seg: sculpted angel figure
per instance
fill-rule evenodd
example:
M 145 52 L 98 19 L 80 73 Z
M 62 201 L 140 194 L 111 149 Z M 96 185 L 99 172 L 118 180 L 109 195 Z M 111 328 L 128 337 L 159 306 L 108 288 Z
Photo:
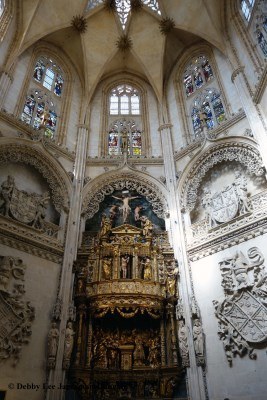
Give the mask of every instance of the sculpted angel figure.
M 9 211 L 11 200 L 12 192 L 15 185 L 14 179 L 12 176 L 8 175 L 7 180 L 2 183 L 1 186 L 1 190 L 0 207 L 1 209 L 3 205 L 4 207 L 4 215 L 8 217 Z

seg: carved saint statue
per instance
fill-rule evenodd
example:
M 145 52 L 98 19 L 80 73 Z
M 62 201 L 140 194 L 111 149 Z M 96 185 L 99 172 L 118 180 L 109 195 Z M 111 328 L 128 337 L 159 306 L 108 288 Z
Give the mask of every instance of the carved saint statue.
M 103 269 L 103 279 L 107 279 L 107 280 L 111 279 L 111 271 L 112 259 L 110 258 L 104 258 L 102 262 L 103 264 L 102 263 Z
M 143 231 L 142 232 L 143 236 L 147 238 L 152 236 L 153 229 L 153 225 L 151 221 L 145 216 L 140 217 L 140 219 L 142 222 L 142 227 Z
M 217 226 L 217 223 L 213 215 L 212 199 L 212 195 L 210 190 L 206 188 L 204 190 L 204 194 L 202 200 L 202 206 L 204 207 L 208 221 L 208 224 L 210 228 Z
M 121 257 L 121 275 L 122 279 L 125 279 L 129 277 L 129 273 L 128 268 L 129 270 L 129 264 L 130 258 L 128 254 L 125 254 L 125 255 Z
M 50 197 L 48 192 L 45 192 L 42 196 L 38 203 L 37 208 L 36 215 L 32 225 L 33 227 L 42 229 L 44 224 L 43 223 L 44 220 L 46 215 L 46 211 Z
M 0 208 L 4 207 L 4 215 L 7 216 L 8 216 L 10 207 L 12 192 L 15 185 L 14 180 L 14 179 L 12 176 L 8 175 L 7 180 L 2 183 L 1 188 Z
M 151 261 L 149 257 L 146 257 L 145 260 L 142 261 L 143 267 L 143 276 L 144 280 L 151 280 L 152 278 L 152 268 Z
M 246 212 L 251 211 L 249 205 L 248 206 L 247 191 L 247 181 L 246 176 L 242 175 L 241 171 L 236 171 L 235 174 L 235 179 L 234 183 L 235 189 L 239 202 L 240 212 L 241 214 Z
M 143 338 L 139 335 L 138 334 L 135 340 L 135 348 L 133 353 L 134 361 L 134 366 L 140 366 L 144 364 L 145 356 L 142 339 Z
M 118 200 L 122 201 L 122 205 L 120 208 L 120 209 L 122 212 L 123 219 L 123 223 L 125 223 L 128 221 L 131 211 L 131 209 L 128 202 L 134 199 L 139 198 L 139 196 L 128 196 L 127 194 L 123 194 L 121 198 L 120 197 L 112 196 L 114 198 Z
M 187 335 L 187 330 L 186 328 L 183 320 L 180 320 L 179 323 L 178 337 L 180 354 L 182 358 L 182 362 L 183 366 L 188 366 L 189 360 L 189 353 Z
M 194 346 L 196 354 L 196 355 L 203 356 L 204 356 L 204 349 L 203 336 L 201 324 L 199 319 L 195 319 L 194 321 L 193 330 L 193 334 Z
M 110 218 L 103 213 L 101 222 L 101 226 L 100 235 L 103 236 L 105 235 L 111 230 L 112 226 Z
M 48 337 L 48 364 L 51 369 L 52 367 L 53 369 L 58 347 L 59 334 L 59 331 L 55 322 L 52 322 L 51 329 L 49 330 Z
M 75 333 L 73 329 L 72 322 L 68 322 L 65 334 L 64 354 L 63 355 L 63 364 L 65 368 L 68 368 L 70 363 L 71 356 L 73 348 L 74 341 L 74 337 Z

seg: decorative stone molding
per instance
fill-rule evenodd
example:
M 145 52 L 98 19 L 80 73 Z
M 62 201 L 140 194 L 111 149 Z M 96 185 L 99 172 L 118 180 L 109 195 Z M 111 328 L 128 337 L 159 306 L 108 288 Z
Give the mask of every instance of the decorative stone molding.
M 259 176 L 264 173 L 264 167 L 259 153 L 257 149 L 249 144 L 237 142 L 229 142 L 220 144 L 210 147 L 194 164 L 187 175 L 182 187 L 182 207 L 188 211 L 193 211 L 197 197 L 198 189 L 206 173 L 215 165 L 225 161 L 236 161 L 245 167 L 248 174 Z
M 245 68 L 246 67 L 242 66 L 237 68 L 233 71 L 233 72 L 231 76 L 231 81 L 234 83 L 235 78 L 241 73 L 243 73 Z
M 35 317 L 35 311 L 30 302 L 25 300 L 25 288 L 24 283 L 26 266 L 21 259 L 10 256 L 0 256 L 0 341 L 0 361 L 10 358 L 14 358 L 14 365 L 18 362 L 23 345 L 29 342 L 29 338 L 32 334 L 31 329 L 32 322 Z
M 267 341 L 267 304 L 266 300 L 267 286 L 267 273 L 263 264 L 264 260 L 263 256 L 257 247 L 252 247 L 247 251 L 248 259 L 242 252 L 238 252 L 233 256 L 225 258 L 219 263 L 222 276 L 222 285 L 225 294 L 225 298 L 221 303 L 214 299 L 213 303 L 215 307 L 215 315 L 219 319 L 218 334 L 223 343 L 224 348 L 229 365 L 232 365 L 233 358 L 238 354 L 241 358 L 247 353 L 251 359 L 255 359 L 256 355 L 253 350 L 258 345 Z
M 97 186 L 91 188 L 90 193 L 87 193 L 83 201 L 82 210 L 82 214 L 87 218 L 92 218 L 95 213 L 99 210 L 99 204 L 104 200 L 105 196 L 112 194 L 115 191 L 124 189 L 133 190 L 144 196 L 145 196 L 146 200 L 150 202 L 153 210 L 158 217 L 163 218 L 165 217 L 165 213 L 167 209 L 166 200 L 163 196 L 159 189 L 156 185 L 141 177 L 137 181 L 135 176 L 131 174 L 126 174 L 116 177 L 110 177 L 110 181 L 108 184 L 102 183 L 101 187 Z
M 62 178 L 62 174 L 57 167 L 55 163 L 52 164 L 51 160 L 42 152 L 35 147 L 31 147 L 26 145 L 10 143 L 6 143 L 1 145 L 0 150 L 0 164 L 5 164 L 9 162 L 19 162 L 29 164 L 37 169 L 47 181 L 49 186 L 52 193 L 53 204 L 59 213 L 63 209 L 68 210 L 68 192 L 66 184 Z

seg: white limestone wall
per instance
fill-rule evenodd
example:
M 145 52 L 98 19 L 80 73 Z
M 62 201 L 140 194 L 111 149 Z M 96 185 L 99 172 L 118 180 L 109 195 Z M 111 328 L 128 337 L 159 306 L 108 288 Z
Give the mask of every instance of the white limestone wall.
M 218 321 L 214 313 L 214 307 L 212 301 L 216 300 L 220 302 L 224 299 L 224 292 L 221 286 L 221 274 L 218 263 L 226 257 L 231 257 L 238 251 L 242 251 L 245 257 L 250 247 L 257 246 L 264 256 L 266 261 L 265 264 L 267 267 L 267 251 L 266 244 L 267 236 L 265 235 L 252 240 L 230 248 L 210 256 L 201 259 L 191 264 L 192 276 L 196 299 L 200 309 L 204 332 L 206 341 L 207 381 L 210 400 L 223 400 L 227 398 L 231 400 L 266 400 L 267 386 L 266 373 L 267 357 L 266 346 L 261 350 L 256 350 L 257 360 L 252 360 L 246 355 L 241 359 L 238 355 L 233 360 L 233 366 L 229 367 L 224 351 L 222 342 L 217 334 L 218 328 Z
M 23 104 L 21 109 L 18 109 L 18 105 L 23 84 L 26 75 L 28 71 L 31 54 L 31 51 L 25 51 L 19 58 L 16 64 L 14 72 L 14 78 L 8 92 L 3 108 L 5 108 L 7 112 L 14 114 L 18 114 L 19 118 L 22 112 Z
M 161 142 L 159 128 L 160 124 L 159 115 L 159 111 L 157 101 L 151 87 L 150 88 L 147 84 L 146 87 L 147 98 L 148 110 L 148 116 L 147 114 L 149 128 L 151 149 L 149 153 L 153 156 L 155 157 L 162 156 Z
M 47 338 L 50 325 L 52 309 L 56 299 L 56 294 L 60 270 L 60 266 L 52 262 L 15 249 L 12 249 L 4 245 L 0 245 L 0 256 L 6 256 L 19 257 L 27 266 L 25 274 L 25 292 L 24 299 L 29 302 L 35 309 L 35 318 L 32 324 L 32 334 L 29 338 L 29 343 L 22 346 L 21 358 L 15 367 L 13 365 L 13 360 L 8 359 L 0 364 L 0 390 L 7 390 L 7 399 L 14 400 L 19 400 L 23 399 L 32 400 L 44 400 L 44 391 L 42 387 L 46 380 L 46 360 Z M 29 389 L 19 389 L 18 384 L 28 384 L 40 385 L 39 390 Z M 14 389 L 9 389 L 8 386 L 11 382 L 15 385 Z
M 81 85 L 77 77 L 71 82 L 72 88 L 71 94 L 69 114 L 67 117 L 67 125 L 65 125 L 65 121 L 62 121 L 65 127 L 64 132 L 66 136 L 65 140 L 66 146 L 71 152 L 76 150 L 77 136 L 78 132 L 78 128 L 77 126 L 80 122 L 79 117 L 80 119 L 80 113 L 82 97 L 82 90 Z M 62 101 L 69 100 L 64 98 L 64 91 L 62 97 Z
M 88 157 L 96 157 L 100 155 L 100 151 L 99 147 L 101 142 L 101 118 L 103 110 L 102 111 L 101 106 L 103 99 L 102 84 L 96 92 L 94 97 L 90 105 L 91 109 L 90 116 L 90 127 L 88 145 Z M 106 135 L 106 140 L 108 141 L 107 133 Z
M 231 115 L 237 113 L 242 106 L 238 93 L 234 84 L 231 79 L 232 71 L 228 60 L 218 49 L 214 48 L 213 51 L 217 66 L 220 76 L 220 80 L 223 87 L 224 93 L 227 99 L 230 112 Z

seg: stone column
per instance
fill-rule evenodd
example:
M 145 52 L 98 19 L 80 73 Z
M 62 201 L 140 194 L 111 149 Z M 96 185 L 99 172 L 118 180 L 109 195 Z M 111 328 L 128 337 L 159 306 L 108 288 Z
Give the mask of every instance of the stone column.
M 3 70 L 1 71 L 0 82 L 0 109 L 2 108 L 7 94 L 12 82 L 12 78 L 10 74 L 7 71 Z
M 72 271 L 73 263 L 76 258 L 78 243 L 82 196 L 81 197 L 83 186 L 85 169 L 87 152 L 88 134 L 89 130 L 87 126 L 79 124 L 78 129 L 76 155 L 72 193 L 70 201 L 70 211 L 69 215 L 66 235 L 65 250 L 62 265 L 62 270 L 58 297 L 62 298 L 62 305 L 60 327 L 59 326 L 60 333 L 55 370 L 53 370 L 48 379 L 48 385 L 55 385 L 57 388 L 61 382 L 63 386 L 65 379 L 65 373 L 62 367 L 63 355 L 64 351 L 65 331 L 66 324 L 68 320 L 68 311 L 69 305 L 72 299 L 73 272 Z M 48 389 L 46 396 L 46 400 L 63 400 L 64 396 L 64 390 L 56 390 Z
M 184 308 L 184 314 L 185 322 L 188 327 L 189 336 L 188 339 L 189 347 L 190 367 L 187 368 L 189 395 L 191 400 L 205 400 L 205 384 L 201 367 L 198 367 L 194 349 L 193 336 L 192 332 L 190 303 L 191 293 L 191 286 L 188 263 L 187 259 L 185 242 L 180 205 L 176 188 L 176 173 L 171 134 L 171 124 L 164 124 L 159 127 L 159 131 L 161 136 L 162 147 L 167 188 L 169 192 L 168 200 L 170 213 L 170 235 L 172 246 L 173 244 L 175 258 L 177 258 L 179 264 L 180 282 L 179 292 L 183 300 Z
M 234 83 L 240 98 L 241 103 L 244 110 L 254 137 L 257 141 L 259 145 L 259 151 L 261 155 L 264 165 L 267 171 L 267 131 L 266 122 L 264 118 L 253 101 L 252 93 L 250 93 L 244 72 L 244 67 L 237 67 L 233 72 L 231 78 L 232 82 Z

